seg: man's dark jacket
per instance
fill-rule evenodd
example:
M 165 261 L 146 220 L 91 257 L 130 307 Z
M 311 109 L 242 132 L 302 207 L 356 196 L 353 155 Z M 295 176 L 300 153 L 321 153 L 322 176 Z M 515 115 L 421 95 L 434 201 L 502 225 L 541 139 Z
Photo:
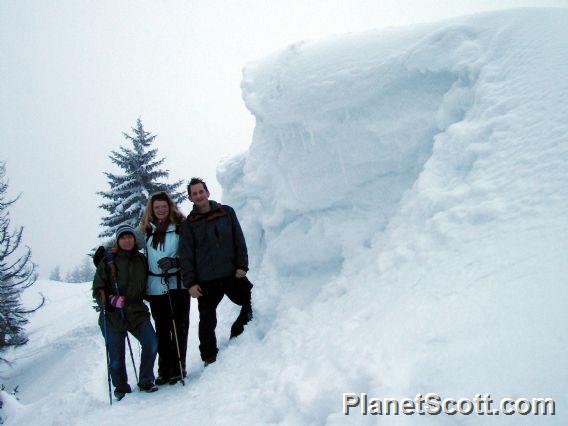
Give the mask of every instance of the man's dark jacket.
M 199 283 L 233 275 L 237 269 L 248 271 L 248 258 L 247 249 L 243 233 L 233 208 L 210 200 L 211 211 L 201 214 L 195 206 L 185 221 L 181 224 L 179 248 L 178 252 L 181 265 L 182 282 L 184 287 L 188 288 Z

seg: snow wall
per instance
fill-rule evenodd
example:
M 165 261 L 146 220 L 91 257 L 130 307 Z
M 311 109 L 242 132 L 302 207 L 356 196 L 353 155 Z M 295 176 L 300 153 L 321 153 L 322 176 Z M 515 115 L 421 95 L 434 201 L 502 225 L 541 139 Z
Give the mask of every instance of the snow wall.
M 266 373 L 269 407 L 259 408 L 250 419 L 266 417 L 273 421 L 308 423 L 348 421 L 339 413 L 341 392 L 364 392 L 379 397 L 412 396 L 433 391 L 454 398 L 490 393 L 495 398 L 549 396 L 565 403 L 568 386 L 567 337 L 568 167 L 568 11 L 564 9 L 522 9 L 471 16 L 439 23 L 342 36 L 318 42 L 299 43 L 245 68 L 242 86 L 244 102 L 257 119 L 250 151 L 221 165 L 217 175 L 224 189 L 224 201 L 238 209 L 252 253 L 259 326 L 265 334 L 257 366 L 278 360 Z M 429 421 L 410 417 L 408 423 Z

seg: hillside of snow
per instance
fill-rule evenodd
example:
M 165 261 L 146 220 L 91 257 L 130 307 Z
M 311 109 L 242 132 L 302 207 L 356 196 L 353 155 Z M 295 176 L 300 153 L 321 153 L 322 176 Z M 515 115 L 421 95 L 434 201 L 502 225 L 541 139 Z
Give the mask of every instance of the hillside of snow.
M 197 305 L 193 300 L 188 359 L 190 377 L 186 386 L 163 387 L 154 395 L 134 393 L 109 409 L 103 344 L 90 303 L 89 285 L 62 288 L 63 284 L 44 281 L 25 295 L 31 300 L 39 289 L 48 297 L 47 307 L 31 316 L 29 345 L 8 353 L 18 361 L 3 383 L 20 386 L 20 402 L 4 394 L 6 424 L 284 424 L 289 425 L 382 423 L 393 424 L 566 424 L 568 396 L 568 287 L 568 184 L 568 9 L 517 9 L 464 17 L 431 24 L 339 36 L 321 41 L 298 43 L 244 69 L 242 87 L 244 101 L 257 120 L 249 151 L 220 165 L 217 176 L 224 189 L 224 202 L 235 208 L 243 226 L 251 256 L 255 319 L 240 338 L 228 343 L 228 328 L 237 311 L 227 300 L 220 308 L 218 331 L 222 348 L 217 363 L 203 370 L 197 352 Z M 342 392 L 366 393 L 377 398 L 409 398 L 430 392 L 457 399 L 490 392 L 493 398 L 548 397 L 557 400 L 556 416 L 361 416 L 356 409 L 347 417 L 342 414 Z

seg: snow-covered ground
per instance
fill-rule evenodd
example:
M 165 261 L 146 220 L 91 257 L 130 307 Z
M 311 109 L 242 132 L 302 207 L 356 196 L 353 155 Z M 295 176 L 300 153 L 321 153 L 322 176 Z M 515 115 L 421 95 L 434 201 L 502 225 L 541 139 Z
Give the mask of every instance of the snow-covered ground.
M 322 41 L 297 44 L 245 69 L 242 86 L 245 103 L 257 119 L 250 151 L 219 166 L 218 177 L 224 189 L 225 202 L 235 207 L 244 227 L 252 258 L 255 319 L 240 338 L 228 344 L 228 330 L 237 310 L 227 301 L 219 311 L 222 351 L 217 363 L 203 371 L 197 352 L 196 305 L 192 306 L 188 385 L 162 388 L 154 395 L 134 393 L 109 409 L 107 398 L 104 347 L 97 328 L 88 286 L 41 282 L 25 294 L 31 304 L 38 290 L 49 298 L 45 308 L 31 316 L 29 345 L 8 353 L 17 361 L 4 384 L 20 386 L 19 403 L 3 393 L 7 424 L 352 424 L 375 422 L 414 424 L 567 424 L 568 391 L 568 287 L 568 219 L 568 9 L 521 9 L 470 16 L 438 23 L 341 36 Z M 432 392 L 455 399 L 490 393 L 495 401 L 505 397 L 548 397 L 556 399 L 556 416 L 363 416 L 355 409 L 348 418 L 342 414 L 342 392 L 366 393 L 373 398 L 403 398 Z

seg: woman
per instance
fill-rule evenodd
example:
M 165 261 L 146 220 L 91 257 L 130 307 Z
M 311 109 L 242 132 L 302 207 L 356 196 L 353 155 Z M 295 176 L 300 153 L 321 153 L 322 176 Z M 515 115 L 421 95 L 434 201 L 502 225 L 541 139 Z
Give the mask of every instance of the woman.
M 190 299 L 188 292 L 181 287 L 181 279 L 178 254 L 179 235 L 178 226 L 185 218 L 167 193 L 159 192 L 152 195 L 148 201 L 140 226 L 146 233 L 146 249 L 149 273 L 146 299 L 150 301 L 151 312 L 155 323 L 158 340 L 158 377 L 155 384 L 160 385 L 167 383 L 174 384 L 186 376 L 186 356 L 189 321 Z
M 99 324 L 106 342 L 109 358 L 109 368 L 112 382 L 115 387 L 114 394 L 119 401 L 127 394 L 131 392 L 125 365 L 125 340 L 128 331 L 139 341 L 142 347 L 139 382 L 139 389 L 146 392 L 153 392 L 159 389 L 154 384 L 153 367 L 157 352 L 157 340 L 155 332 L 150 321 L 148 309 L 143 301 L 146 291 L 147 279 L 146 260 L 137 248 L 134 229 L 127 225 L 121 225 L 116 232 L 116 247 L 112 250 L 108 250 L 105 254 L 105 261 L 100 262 L 97 268 L 92 287 L 93 295 L 99 305 L 104 307 L 99 316 Z

